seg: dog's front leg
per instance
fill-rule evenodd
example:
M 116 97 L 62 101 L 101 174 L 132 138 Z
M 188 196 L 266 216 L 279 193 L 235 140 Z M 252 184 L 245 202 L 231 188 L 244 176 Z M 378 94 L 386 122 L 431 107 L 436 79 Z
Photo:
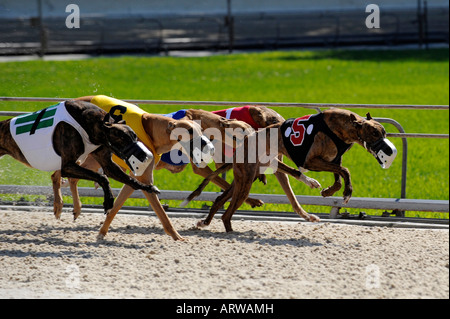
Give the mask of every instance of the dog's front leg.
M 276 177 L 283 190 L 288 198 L 290 203 L 293 208 L 295 213 L 296 213 L 301 217 L 308 221 L 313 222 L 320 222 L 320 218 L 312 214 L 308 214 L 301 206 L 298 202 L 292 189 L 290 185 L 288 176 L 280 171 L 278 171 L 274 173 Z
M 234 182 L 233 182 L 230 187 L 226 189 L 223 193 L 216 198 L 214 202 L 206 219 L 199 221 L 196 226 L 199 228 L 203 228 L 209 226 L 213 218 L 216 213 L 232 196 L 234 189 Z
M 316 171 L 328 171 L 338 175 L 343 178 L 345 184 L 343 195 L 344 199 L 343 203 L 347 204 L 351 197 L 353 189 L 352 188 L 350 173 L 348 169 L 338 164 L 331 163 L 326 161 L 321 158 L 315 157 L 316 158 L 308 159 L 305 163 L 305 168 L 309 170 Z M 322 196 L 329 196 L 333 189 L 339 187 L 340 180 L 336 178 L 335 174 L 335 184 L 328 188 L 321 191 Z
M 163 226 L 164 231 L 175 240 L 185 240 L 177 231 L 171 222 L 167 214 L 161 204 L 157 194 L 143 191 L 143 193 L 149 202 L 153 210 L 157 216 Z M 153 178 L 154 162 L 152 162 L 146 170 L 142 176 L 137 177 L 138 180 L 145 184 L 153 184 Z M 117 199 L 119 202 L 120 193 Z
M 300 172 L 299 170 L 292 168 L 284 163 L 277 159 L 273 162 L 275 162 L 274 167 L 282 173 L 287 174 L 306 184 L 308 186 L 313 189 L 316 188 L 321 188 L 321 184 L 316 180 L 305 175 Z
M 134 190 L 140 189 L 146 191 L 150 193 L 158 193 L 160 192 L 156 186 L 152 185 L 146 185 L 133 178 L 125 173 L 117 164 L 112 161 L 111 156 L 111 152 L 103 147 L 90 154 L 92 155 L 102 167 L 106 175 L 122 183 L 131 186 Z
M 103 205 L 106 214 L 112 208 L 114 203 L 114 199 L 112 191 L 107 177 L 98 173 L 92 171 L 84 168 L 80 166 L 75 163 L 63 163 L 61 173 L 62 177 L 90 180 L 98 183 L 102 187 L 104 194 L 104 201 Z

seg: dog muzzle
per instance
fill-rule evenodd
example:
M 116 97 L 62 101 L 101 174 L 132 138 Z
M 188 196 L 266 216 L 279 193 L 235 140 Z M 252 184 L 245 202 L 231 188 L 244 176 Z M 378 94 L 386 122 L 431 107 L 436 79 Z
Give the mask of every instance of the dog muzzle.
M 393 162 L 397 154 L 397 150 L 395 146 L 386 138 L 382 138 L 371 144 L 364 142 L 364 146 L 377 160 L 383 169 L 388 169 Z
M 135 142 L 130 145 L 123 150 L 119 155 L 126 163 L 135 176 L 142 176 L 145 171 L 152 161 L 153 159 L 153 154 L 145 146 L 142 142 Z
M 179 142 L 183 148 L 189 155 L 192 161 L 197 167 L 202 168 L 206 167 L 212 160 L 215 151 L 215 147 L 209 139 L 204 136 L 199 136 L 194 138 L 187 142 Z

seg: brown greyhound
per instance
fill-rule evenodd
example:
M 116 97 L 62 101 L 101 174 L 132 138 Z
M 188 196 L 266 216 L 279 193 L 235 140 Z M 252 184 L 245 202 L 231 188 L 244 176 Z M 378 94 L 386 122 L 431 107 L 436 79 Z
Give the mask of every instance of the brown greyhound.
M 274 111 L 265 107 L 255 106 L 247 106 L 244 112 L 239 112 L 235 114 L 229 111 L 233 109 L 210 112 L 199 109 L 189 109 L 184 111 L 184 118 L 195 121 L 200 123 L 204 132 L 208 132 L 209 129 L 218 129 L 220 133 L 219 138 L 221 145 L 215 144 L 217 150 L 221 150 L 223 152 L 216 152 L 214 159 L 216 167 L 222 166 L 225 162 L 225 157 L 229 150 L 237 146 L 232 139 L 227 139 L 227 129 L 231 129 L 238 142 L 243 140 L 245 134 L 251 133 L 254 129 L 267 126 L 279 122 L 282 117 Z M 164 168 L 174 173 L 182 172 L 189 163 L 181 163 L 181 165 L 174 165 L 168 161 L 163 156 L 156 168 L 157 170 Z M 205 178 L 211 175 L 214 172 L 208 167 L 199 167 L 192 164 L 193 172 Z M 226 189 L 231 186 L 226 180 L 215 174 L 211 181 L 222 189 Z M 247 198 L 246 201 L 252 207 L 258 207 L 264 204 L 260 199 Z M 236 116 L 246 112 L 247 116 Z M 240 131 L 243 135 L 239 135 Z
M 85 96 L 76 100 L 90 101 L 109 111 L 111 116 L 129 121 L 129 125 L 136 131 L 140 140 L 152 150 L 155 158 L 142 175 L 135 178 L 145 183 L 153 183 L 153 170 L 162 153 L 170 151 L 180 140 L 176 134 L 177 130 L 181 130 L 189 135 L 188 139 L 192 142 L 195 139 L 201 139 L 201 153 L 211 152 L 214 148 L 208 139 L 202 135 L 201 128 L 197 123 L 187 120 L 174 120 L 168 117 L 146 113 L 135 106 L 119 100 L 103 96 Z M 161 222 L 166 233 L 170 235 L 173 239 L 178 240 L 183 239 L 175 229 L 155 194 L 143 192 Z M 110 225 L 115 216 L 126 200 L 134 191 L 134 189 L 125 184 L 121 190 L 114 204 L 114 206 L 107 216 L 99 232 L 98 239 L 103 239 L 107 233 Z M 77 179 L 68 179 L 74 200 L 74 219 L 78 217 L 81 211 L 81 203 L 77 189 Z M 97 160 L 88 157 L 82 166 L 92 170 L 96 170 L 100 167 Z M 57 170 L 52 177 L 54 188 L 60 189 L 61 185 L 61 174 Z M 55 212 L 61 213 L 62 206 L 62 196 L 55 197 Z M 192 160 L 195 156 L 193 154 L 195 146 L 187 150 Z M 134 117 L 130 110 L 140 112 L 139 116 Z
M 246 122 L 254 128 L 252 129 L 258 129 L 268 127 L 274 124 L 279 124 L 285 121 L 283 117 L 275 111 L 264 106 L 245 106 L 243 107 L 234 108 L 217 111 L 212 112 L 223 116 L 229 119 L 235 119 Z M 280 163 L 280 167 L 288 169 L 286 171 L 276 170 L 274 174 L 290 202 L 295 212 L 303 217 L 306 212 L 302 209 L 295 196 L 291 187 L 287 174 L 292 175 L 292 171 L 282 164 L 282 155 L 280 154 L 277 163 Z M 225 190 L 231 186 L 218 176 L 230 168 L 231 165 L 215 164 L 220 167 L 215 174 L 208 175 L 202 185 L 187 198 L 180 206 L 184 206 L 195 197 L 199 195 L 206 185 L 211 181 Z M 321 186 L 317 181 L 303 175 L 294 174 L 296 178 L 303 182 L 312 188 L 317 188 Z M 263 202 L 257 199 L 246 198 L 246 202 L 253 207 L 262 206 Z M 260 180 L 262 175 L 257 174 Z
M 0 156 L 9 155 L 27 166 L 47 171 L 59 169 L 61 176 L 95 181 L 101 186 L 104 192 L 104 208 L 106 213 L 113 207 L 114 199 L 107 177 L 87 169 L 81 167 L 76 163 L 90 155 L 96 159 L 103 169 L 105 174 L 136 189 L 141 189 L 151 193 L 159 193 L 158 189 L 152 185 L 145 185 L 124 173 L 111 159 L 112 154 L 117 150 L 124 149 L 137 143 L 136 135 L 129 126 L 112 122 L 108 114 L 93 104 L 82 101 L 65 101 L 37 112 L 24 115 L 0 122 Z
M 373 119 L 368 112 L 367 120 L 350 111 L 338 109 L 331 109 L 318 114 L 295 119 L 290 119 L 281 124 L 277 124 L 254 133 L 258 137 L 264 133 L 267 142 L 271 137 L 278 140 L 278 152 L 292 159 L 298 167 L 313 171 L 328 171 L 334 173 L 335 181 L 333 185 L 321 191 L 322 196 L 331 196 L 342 187 L 341 176 L 344 181 L 345 186 L 343 195 L 344 203 L 348 202 L 352 194 L 352 188 L 349 170 L 341 165 L 342 161 L 342 156 L 356 142 L 368 150 L 377 160 L 382 168 L 389 168 L 396 156 L 397 151 L 394 145 L 387 139 L 384 127 Z M 198 223 L 198 227 L 204 227 L 210 224 L 215 213 L 228 200 L 232 198 L 230 205 L 222 216 L 223 223 L 227 232 L 232 231 L 231 222 L 232 215 L 241 205 L 248 194 L 261 164 L 258 160 L 254 163 L 248 163 L 248 152 L 255 146 L 249 147 L 248 137 L 243 145 L 246 155 L 244 163 L 233 161 L 234 180 L 231 187 L 216 199 L 207 218 Z M 277 163 L 279 170 L 299 178 L 303 174 L 283 164 Z M 320 221 L 316 216 L 307 214 L 302 208 L 302 217 L 310 221 Z M 275 129 L 274 133 L 269 129 Z

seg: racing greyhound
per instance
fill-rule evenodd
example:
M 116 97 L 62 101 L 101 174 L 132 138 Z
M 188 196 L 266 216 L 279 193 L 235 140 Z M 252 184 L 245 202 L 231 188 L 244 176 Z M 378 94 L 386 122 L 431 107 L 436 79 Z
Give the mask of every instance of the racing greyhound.
M 350 111 L 333 108 L 318 114 L 310 115 L 295 119 L 289 119 L 282 123 L 273 125 L 254 133 L 257 137 L 262 134 L 266 134 L 266 143 L 270 140 L 270 135 L 278 140 L 278 152 L 288 157 L 299 167 L 298 171 L 278 163 L 278 167 L 284 172 L 294 176 L 298 179 L 301 177 L 300 169 L 315 171 L 328 171 L 334 173 L 335 181 L 333 185 L 320 191 L 322 196 L 331 196 L 342 187 L 341 177 L 344 181 L 345 187 L 343 192 L 344 204 L 348 203 L 352 194 L 352 187 L 349 170 L 341 165 L 343 154 L 351 148 L 354 143 L 358 143 L 376 158 L 382 168 L 386 169 L 390 167 L 396 156 L 397 152 L 396 148 L 386 137 L 386 132 L 383 126 L 374 120 L 368 112 L 365 119 Z M 231 222 L 232 215 L 240 207 L 247 196 L 261 164 L 258 160 L 254 163 L 248 163 L 249 144 L 247 138 L 243 146 L 246 155 L 244 163 L 233 161 L 234 180 L 231 187 L 218 197 L 211 208 L 210 212 L 206 219 L 198 222 L 197 227 L 204 227 L 210 224 L 215 213 L 228 200 L 232 198 L 230 205 L 222 216 L 223 223 L 227 232 L 232 231 Z M 310 221 L 319 221 L 318 217 L 307 214 L 300 206 L 301 210 L 300 216 Z M 276 134 L 272 135 L 271 129 L 275 129 Z
M 77 164 L 83 160 L 89 155 L 96 159 L 103 169 L 105 174 L 135 189 L 141 189 L 151 193 L 160 193 L 154 185 L 146 185 L 125 174 L 111 159 L 113 152 L 128 161 L 130 156 L 137 156 L 141 158 L 143 165 L 151 156 L 151 152 L 137 144 L 137 136 L 130 127 L 119 122 L 115 124 L 107 113 L 91 103 L 80 101 L 65 101 L 34 113 L 27 114 L 0 122 L 0 156 L 9 155 L 27 166 L 46 171 L 60 170 L 61 176 L 95 181 L 101 186 L 104 192 L 104 201 L 103 205 L 106 213 L 110 211 L 114 203 L 114 199 L 109 182 L 106 176 L 81 167 Z M 120 150 L 132 150 L 128 157 Z
M 138 137 L 153 153 L 153 158 L 149 166 L 135 178 L 144 183 L 153 183 L 153 171 L 162 154 L 171 150 L 178 142 L 196 165 L 201 165 L 204 160 L 214 153 L 214 146 L 202 133 L 200 125 L 192 121 L 186 120 L 175 120 L 171 118 L 147 113 L 133 104 L 102 95 L 80 97 L 75 100 L 89 101 L 108 111 L 110 115 L 118 120 L 126 120 L 136 133 Z M 176 240 L 183 239 L 175 229 L 155 193 L 143 192 L 157 216 L 160 220 L 166 233 Z M 97 237 L 98 241 L 104 238 L 114 217 L 135 189 L 125 184 L 122 188 L 114 204 L 113 208 L 106 217 Z M 81 203 L 77 189 L 77 179 L 68 179 L 74 201 L 74 218 L 76 219 L 81 212 Z M 98 170 L 100 162 L 95 158 L 88 158 L 82 166 L 92 170 Z M 54 188 L 61 189 L 61 175 L 57 170 L 52 177 Z M 62 207 L 62 198 L 60 197 L 54 201 L 60 213 Z M 186 133 L 183 140 L 176 133 Z M 123 162 L 120 167 L 127 168 Z M 115 157 L 114 161 L 121 161 Z M 138 175 L 132 171 L 133 175 Z

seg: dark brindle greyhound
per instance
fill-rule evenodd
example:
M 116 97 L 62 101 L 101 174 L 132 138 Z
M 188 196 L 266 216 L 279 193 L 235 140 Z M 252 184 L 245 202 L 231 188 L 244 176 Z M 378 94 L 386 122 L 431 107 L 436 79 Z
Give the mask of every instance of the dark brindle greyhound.
M 107 113 L 91 103 L 80 101 L 66 101 L 40 111 L 0 122 L 0 156 L 8 155 L 28 166 L 47 171 L 61 170 L 62 176 L 95 181 L 101 186 L 104 192 L 104 208 L 106 213 L 113 207 L 114 199 L 108 178 L 106 176 L 81 167 L 79 163 L 90 154 L 100 163 L 105 174 L 136 189 L 140 189 L 153 193 L 160 193 L 154 185 L 146 185 L 124 173 L 111 159 L 113 153 L 123 158 L 122 150 L 131 149 L 138 144 L 136 135 L 129 126 L 119 123 L 114 123 Z
M 313 171 L 326 171 L 334 173 L 335 181 L 333 185 L 321 191 L 322 196 L 331 196 L 341 188 L 341 177 L 344 181 L 345 187 L 343 193 L 344 203 L 348 202 L 352 194 L 352 187 L 349 170 L 341 165 L 342 161 L 342 156 L 354 143 L 358 143 L 376 158 L 382 168 L 389 168 L 396 156 L 397 151 L 394 145 L 387 139 L 384 127 L 373 119 L 368 112 L 367 120 L 350 111 L 338 109 L 330 109 L 316 115 L 294 119 L 290 119 L 281 124 L 276 124 L 255 133 L 257 135 L 265 134 L 270 135 L 270 128 L 277 128 L 278 152 L 293 160 L 298 167 Z M 231 218 L 234 213 L 242 204 L 249 194 L 251 186 L 259 170 L 261 163 L 249 163 L 246 155 L 244 163 L 233 162 L 234 179 L 232 186 L 216 199 L 206 220 L 200 221 L 197 226 L 202 227 L 209 225 L 218 209 L 224 205 L 226 201 L 232 198 L 230 205 L 223 215 L 222 219 L 227 232 L 232 231 Z M 278 169 L 299 179 L 301 172 L 278 162 Z M 247 155 L 249 150 L 247 138 L 243 146 Z M 310 221 L 319 221 L 311 218 Z M 266 141 L 270 140 L 268 135 Z M 305 215 L 309 217 L 314 215 Z

